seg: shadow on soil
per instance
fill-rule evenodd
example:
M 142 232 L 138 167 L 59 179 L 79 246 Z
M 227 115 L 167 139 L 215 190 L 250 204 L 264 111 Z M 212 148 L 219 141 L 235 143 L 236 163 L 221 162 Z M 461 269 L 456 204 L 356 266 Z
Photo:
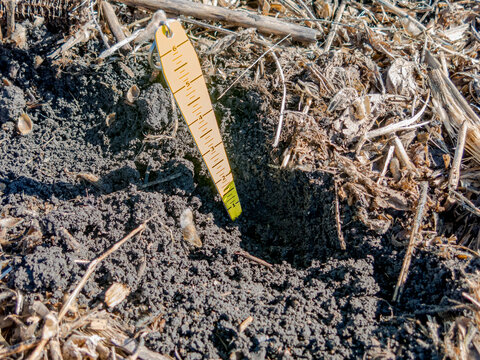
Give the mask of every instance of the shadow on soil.
M 228 139 L 226 143 L 244 213 L 237 221 L 242 237 L 241 246 L 250 254 L 274 264 L 288 263 L 297 270 L 307 270 L 303 280 L 306 285 L 316 282 L 347 284 L 336 287 L 332 295 L 336 299 L 362 297 L 368 288 L 373 286 L 372 281 L 379 286 L 377 296 L 382 299 L 376 303 L 376 320 L 392 318 L 393 313 L 398 317 L 395 321 L 387 321 L 374 332 L 380 340 L 398 336 L 397 340 L 405 343 L 405 338 L 411 336 L 406 329 L 399 328 L 407 317 L 416 316 L 424 319 L 427 314 L 436 315 L 453 305 L 452 300 L 459 300 L 459 276 L 452 264 L 431 253 L 419 251 L 413 261 L 402 300 L 399 304 L 392 304 L 391 300 L 404 255 L 404 248 L 397 249 L 387 240 L 394 234 L 388 233 L 383 237 L 370 232 L 354 218 L 354 210 L 345 204 L 341 204 L 343 231 L 347 245 L 347 251 L 340 251 L 334 213 L 334 194 L 332 177 L 327 173 L 284 170 L 272 165 L 271 139 L 266 136 L 275 132 L 261 111 L 261 101 L 255 92 L 232 95 L 234 102 L 227 102 L 222 105 L 233 110 L 227 128 Z M 343 320 L 336 326 L 340 333 L 356 322 L 351 319 L 358 310 L 353 302 L 341 312 Z M 324 264 L 336 261 L 347 261 L 347 265 L 337 266 L 327 272 L 323 266 L 312 266 L 312 262 Z M 373 263 L 373 274 L 368 274 L 368 269 L 355 268 L 357 259 Z M 420 347 L 413 351 L 417 355 L 436 356 L 435 350 Z M 233 336 L 228 329 L 223 332 L 220 348 Z M 284 292 L 293 286 L 287 280 L 275 289 Z M 369 338 L 363 345 L 365 349 L 371 344 Z

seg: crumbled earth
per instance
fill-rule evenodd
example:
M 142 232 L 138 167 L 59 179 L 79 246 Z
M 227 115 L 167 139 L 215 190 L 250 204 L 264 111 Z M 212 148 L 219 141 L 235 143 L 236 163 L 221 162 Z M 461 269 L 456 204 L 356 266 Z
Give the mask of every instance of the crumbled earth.
M 278 169 L 273 163 L 271 146 L 277 119 L 267 116 L 266 104 L 255 90 L 237 86 L 221 102 L 214 104 L 244 212 L 236 222 L 230 221 L 185 124 L 172 105 L 160 76 L 153 80 L 146 58 L 116 60 L 87 66 L 80 61 L 62 69 L 45 58 L 59 38 L 44 27 L 29 30 L 30 51 L 0 46 L 0 70 L 13 85 L 1 85 L 0 180 L 1 213 L 25 219 L 21 226 L 40 230 L 27 235 L 2 249 L 15 258 L 7 284 L 25 293 L 28 298 L 48 298 L 55 304 L 74 287 L 86 270 L 85 260 L 92 260 L 148 218 L 147 230 L 125 244 L 102 263 L 81 292 L 80 305 L 92 307 L 102 301 L 105 290 L 114 282 L 125 283 L 131 290 L 129 297 L 112 310 L 126 321 L 139 327 L 151 317 L 163 317 L 166 325 L 147 334 L 146 345 L 154 351 L 173 356 L 176 351 L 183 359 L 231 358 L 268 359 L 277 358 L 360 358 L 364 355 L 409 358 L 441 358 L 429 335 L 420 331 L 415 319 L 424 321 L 427 315 L 442 317 L 442 309 L 452 305 L 464 289 L 459 260 L 448 260 L 426 251 L 416 251 L 401 303 L 390 303 L 406 249 L 392 245 L 389 232 L 383 238 L 368 232 L 355 218 L 353 210 L 341 203 L 346 252 L 339 249 L 334 214 L 333 182 L 329 174 Z M 192 208 L 203 248 L 191 250 L 183 241 L 178 219 L 186 207 Z M 16 132 L 16 118 L 23 110 L 33 119 L 33 132 L 23 137 Z M 124 94 L 135 83 L 143 93 L 133 106 L 124 102 Z M 273 264 L 272 269 L 250 261 L 237 254 L 242 250 Z M 78 58 L 98 45 L 93 41 L 79 49 Z M 239 324 L 251 315 L 254 321 L 241 333 Z M 36 54 L 46 59 L 38 68 L 33 67 Z M 179 117 L 178 133 L 171 139 L 175 118 Z M 136 77 L 129 76 L 119 62 L 129 67 Z M 164 179 L 155 186 L 144 186 L 149 182 Z M 116 117 L 107 124 L 106 117 L 114 112 Z M 146 141 L 148 136 L 160 136 L 156 141 Z M 212 93 L 218 91 L 215 84 L 209 84 Z

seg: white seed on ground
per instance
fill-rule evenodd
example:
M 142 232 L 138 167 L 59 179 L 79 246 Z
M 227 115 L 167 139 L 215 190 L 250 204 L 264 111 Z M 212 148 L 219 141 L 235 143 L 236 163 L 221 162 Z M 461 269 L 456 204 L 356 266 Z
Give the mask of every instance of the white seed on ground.
M 124 284 L 119 283 L 115 283 L 111 285 L 111 287 L 106 291 L 105 296 L 105 302 L 109 308 L 113 308 L 114 307 L 123 301 L 130 292 L 130 288 Z
M 17 124 L 17 128 L 21 135 L 26 135 L 32 131 L 33 127 L 33 123 L 31 119 L 26 113 L 22 113 L 18 119 Z
M 131 105 L 137 100 L 140 95 L 140 90 L 137 85 L 134 85 L 130 87 L 131 88 L 127 91 L 126 98 L 126 102 Z
M 194 224 L 192 211 L 188 208 L 183 211 L 180 217 L 180 224 L 182 231 L 184 240 L 189 244 L 195 247 L 202 247 L 202 243 L 199 237 Z

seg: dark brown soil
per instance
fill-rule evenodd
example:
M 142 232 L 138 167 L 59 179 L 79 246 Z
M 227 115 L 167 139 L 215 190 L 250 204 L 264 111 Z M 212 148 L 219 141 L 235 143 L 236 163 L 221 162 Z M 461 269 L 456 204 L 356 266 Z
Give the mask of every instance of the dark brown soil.
M 92 307 L 102 300 L 102 293 L 114 282 L 126 283 L 133 292 L 114 311 L 139 328 L 147 317 L 159 314 L 167 321 L 163 330 L 148 333 L 145 344 L 153 350 L 173 356 L 176 349 L 183 359 L 229 358 L 232 354 L 251 359 L 278 358 L 361 358 L 366 354 L 405 358 L 441 358 L 427 333 L 423 333 L 415 320 L 425 321 L 427 314 L 441 318 L 449 314 L 441 311 L 459 299 L 463 286 L 459 260 L 446 260 L 432 253 L 419 251 L 414 258 L 402 301 L 396 305 L 390 302 L 405 252 L 390 243 L 391 233 L 380 239 L 355 220 L 353 210 L 341 203 L 347 251 L 339 250 L 334 214 L 331 175 L 278 169 L 274 164 L 271 145 L 277 119 L 266 116 L 266 104 L 254 89 L 235 88 L 215 106 L 244 212 L 237 222 L 230 221 L 182 118 L 176 138 L 146 143 L 145 134 L 169 134 L 173 126 L 170 98 L 160 79 L 150 83 L 151 70 L 144 58 L 121 60 L 136 73 L 131 79 L 115 60 L 99 65 L 71 64 L 61 71 L 46 60 L 38 69 L 33 66 L 35 54 L 45 58 L 59 38 L 42 28 L 29 30 L 29 51 L 0 46 L 0 70 L 14 85 L 1 87 L 0 184 L 2 213 L 25 219 L 21 226 L 38 228 L 44 234 L 40 241 L 27 237 L 2 249 L 14 257 L 13 270 L 7 278 L 8 284 L 32 298 L 48 294 L 55 303 L 79 281 L 87 266 L 77 260 L 91 260 L 155 213 L 144 233 L 125 244 L 100 266 L 80 295 L 80 304 Z M 204 247 L 193 251 L 183 244 L 178 218 L 186 207 L 192 208 Z M 15 128 L 15 117 L 25 110 L 34 122 L 33 133 L 20 137 Z M 143 94 L 134 106 L 126 105 L 123 94 L 136 82 Z M 241 249 L 273 264 L 272 271 L 235 254 Z M 140 185 L 178 173 L 178 178 L 143 190 Z M 91 173 L 101 178 L 95 185 L 75 176 L 79 173 Z M 243 333 L 239 333 L 238 324 L 251 315 L 254 321 Z M 219 94 L 220 80 L 212 77 L 210 87 L 213 94 Z M 107 127 L 105 117 L 115 111 L 117 119 Z M 73 248 L 63 229 L 73 236 L 80 245 Z M 93 41 L 80 50 L 79 55 L 98 45 Z

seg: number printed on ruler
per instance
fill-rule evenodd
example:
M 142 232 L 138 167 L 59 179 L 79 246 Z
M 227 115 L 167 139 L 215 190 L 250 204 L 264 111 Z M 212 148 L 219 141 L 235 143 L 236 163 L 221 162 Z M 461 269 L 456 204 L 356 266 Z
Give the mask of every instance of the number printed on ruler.
M 230 216 L 234 220 L 242 212 L 237 192 L 234 184 L 233 177 L 214 112 L 196 53 L 181 24 L 177 21 L 173 21 L 168 23 L 172 33 L 170 38 L 166 35 L 166 26 L 161 26 L 157 31 L 155 37 L 156 45 L 165 78 L 171 90 L 216 186 Z

